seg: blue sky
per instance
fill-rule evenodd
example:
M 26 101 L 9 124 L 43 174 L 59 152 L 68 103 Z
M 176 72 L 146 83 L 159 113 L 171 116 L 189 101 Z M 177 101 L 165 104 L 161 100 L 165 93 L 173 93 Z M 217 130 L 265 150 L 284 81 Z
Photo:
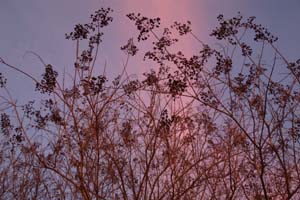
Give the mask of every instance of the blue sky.
M 74 61 L 74 43 L 64 40 L 64 34 L 71 31 L 74 24 L 88 22 L 89 15 L 94 11 L 103 6 L 105 7 L 109 6 L 114 9 L 114 21 L 112 25 L 105 30 L 104 43 L 100 50 L 101 58 L 99 61 L 99 68 L 106 62 L 110 73 L 114 76 L 119 73 L 125 59 L 123 54 L 119 49 L 131 36 L 136 36 L 135 27 L 125 16 L 128 12 L 140 12 L 147 16 L 154 17 L 158 16 L 162 18 L 163 25 L 167 25 L 176 20 L 180 21 L 184 21 L 188 20 L 192 21 L 193 29 L 194 33 L 204 41 L 210 41 L 209 34 L 212 29 L 216 26 L 217 22 L 216 17 L 220 14 L 224 14 L 225 17 L 233 17 L 240 11 L 242 15 L 249 16 L 256 16 L 258 22 L 268 27 L 270 31 L 279 37 L 278 47 L 290 60 L 300 58 L 300 40 L 299 36 L 300 28 L 300 0 L 47 0 L 0 0 L 0 56 L 8 62 L 32 74 L 37 77 L 43 72 L 43 66 L 34 56 L 25 53 L 28 51 L 33 51 L 39 54 L 47 63 L 51 63 L 60 71 L 73 65 Z M 9 79 L 9 84 L 13 91 L 20 95 L 32 88 L 32 84 L 21 75 L 15 73 L 0 65 L 0 71 L 4 73 Z M 132 62 L 129 69 L 132 73 L 144 71 L 145 67 L 142 62 Z M 193 50 L 197 50 L 197 46 L 187 38 L 187 42 L 182 48 L 188 51 Z

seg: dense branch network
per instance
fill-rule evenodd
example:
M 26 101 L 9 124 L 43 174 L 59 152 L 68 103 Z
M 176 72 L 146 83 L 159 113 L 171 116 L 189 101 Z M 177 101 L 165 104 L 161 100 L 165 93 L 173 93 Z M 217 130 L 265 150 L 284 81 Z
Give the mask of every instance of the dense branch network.
M 77 24 L 71 34 L 66 34 L 66 38 L 76 43 L 76 55 L 71 79 L 67 80 L 66 74 L 60 74 L 52 65 L 43 63 L 45 70 L 41 80 L 0 59 L 1 65 L 21 73 L 36 84 L 35 92 L 40 93 L 43 99 L 37 98 L 23 105 L 18 105 L 8 90 L 9 81 L 0 72 L 0 89 L 5 92 L 0 94 L 1 129 L 0 178 L 1 182 L 0 195 L 1 199 L 136 199 L 179 199 L 300 199 L 299 142 L 300 121 L 299 110 L 300 97 L 299 88 L 300 61 L 290 62 L 283 56 L 275 45 L 277 38 L 261 25 L 255 23 L 255 17 L 245 18 L 240 14 L 233 18 L 226 20 L 222 14 L 218 18 L 219 25 L 212 31 L 211 36 L 219 42 L 220 46 L 214 48 L 203 42 L 192 32 L 192 22 L 182 23 L 177 21 L 169 27 L 161 28 L 160 18 L 148 18 L 138 14 L 131 13 L 126 16 L 134 23 L 138 32 L 137 38 L 131 38 L 120 48 L 127 56 L 127 60 L 134 59 L 146 40 L 152 41 L 152 48 L 145 53 L 144 59 L 153 62 L 158 68 L 145 72 L 138 80 L 127 74 L 128 61 L 119 76 L 112 80 L 104 74 L 96 74 L 94 68 L 98 54 L 98 49 L 104 37 L 103 29 L 112 22 L 112 9 L 102 8 L 90 16 L 91 22 L 86 24 Z M 189 36 L 199 43 L 200 51 L 189 58 L 180 49 L 175 53 L 173 48 L 183 37 Z M 271 56 L 272 63 L 265 63 L 265 59 L 269 61 Z M 78 48 L 87 45 L 86 49 Z

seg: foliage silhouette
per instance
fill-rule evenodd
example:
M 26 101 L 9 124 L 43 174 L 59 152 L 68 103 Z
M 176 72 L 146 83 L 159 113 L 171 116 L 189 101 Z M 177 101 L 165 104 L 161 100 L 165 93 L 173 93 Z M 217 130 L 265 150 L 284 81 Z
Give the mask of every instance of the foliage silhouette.
M 144 73 L 143 79 L 134 79 L 126 73 L 127 63 L 119 76 L 110 82 L 109 77 L 94 72 L 95 61 L 104 35 L 102 31 L 113 19 L 110 15 L 113 9 L 103 8 L 91 15 L 91 22 L 87 24 L 77 24 L 71 34 L 66 34 L 66 38 L 77 43 L 76 56 L 71 81 L 65 83 L 53 66 L 44 64 L 45 70 L 41 81 L 0 59 L 1 64 L 22 73 L 36 84 L 36 91 L 43 95 L 43 99 L 31 101 L 24 105 L 18 105 L 9 92 L 4 75 L 0 74 L 0 89 L 6 94 L 1 96 L 1 133 L 0 176 L 1 184 L 0 195 L 2 199 L 170 199 L 300 199 L 299 142 L 300 121 L 299 110 L 300 97 L 299 88 L 300 61 L 289 62 L 275 46 L 277 38 L 261 25 L 255 23 L 255 17 L 245 18 L 240 14 L 230 19 L 225 19 L 223 15 L 218 16 L 219 24 L 210 35 L 220 42 L 220 46 L 214 48 L 198 39 L 192 30 L 192 22 L 176 22 L 168 28 L 160 28 L 160 18 L 148 18 L 138 14 L 131 13 L 127 15 L 139 32 L 138 37 L 129 39 L 127 44 L 120 48 L 132 60 L 144 40 L 153 41 L 153 47 L 145 53 L 144 59 L 157 63 L 157 69 Z M 184 34 L 194 38 L 202 49 L 195 55 L 188 57 L 181 51 L 175 52 L 171 47 L 179 41 Z M 265 59 L 274 54 L 272 63 L 265 63 Z M 88 45 L 86 50 L 79 49 L 80 42 Z

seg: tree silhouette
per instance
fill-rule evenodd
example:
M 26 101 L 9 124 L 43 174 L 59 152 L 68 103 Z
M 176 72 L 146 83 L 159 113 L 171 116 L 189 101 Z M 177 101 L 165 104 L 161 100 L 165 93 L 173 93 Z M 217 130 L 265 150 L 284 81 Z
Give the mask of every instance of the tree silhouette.
M 143 78 L 135 79 L 126 72 L 128 61 L 121 73 L 114 79 L 96 73 L 94 69 L 98 53 L 103 37 L 102 29 L 109 25 L 112 20 L 111 14 L 114 10 L 102 8 L 91 15 L 91 23 L 75 25 L 74 31 L 66 35 L 66 39 L 76 42 L 76 57 L 71 78 L 67 81 L 66 74 L 60 75 L 51 64 L 47 64 L 39 57 L 46 70 L 40 80 L 0 58 L 2 65 L 22 73 L 36 84 L 35 90 L 44 96 L 24 105 L 18 105 L 5 85 L 10 83 L 0 74 L 1 99 L 0 188 L 0 199 L 173 199 L 300 199 L 299 147 L 299 137 L 300 124 L 299 108 L 300 98 L 299 87 L 300 61 L 290 62 L 284 57 L 275 45 L 277 40 L 265 27 L 256 23 L 254 17 L 245 18 L 240 14 L 233 18 L 227 19 L 221 14 L 217 19 L 219 24 L 210 35 L 220 43 L 215 49 L 198 39 L 192 30 L 192 22 L 176 22 L 169 27 L 161 27 L 159 18 L 148 18 L 134 12 L 127 15 L 139 32 L 138 38 L 129 38 L 128 43 L 120 48 L 132 60 L 145 40 L 151 40 L 153 45 L 144 55 L 144 59 L 152 61 L 157 64 L 157 69 L 146 71 Z M 182 35 L 191 35 L 201 48 L 200 52 L 190 57 L 185 56 L 183 51 L 174 52 L 172 46 L 182 39 Z M 88 45 L 85 50 L 79 49 L 79 43 Z

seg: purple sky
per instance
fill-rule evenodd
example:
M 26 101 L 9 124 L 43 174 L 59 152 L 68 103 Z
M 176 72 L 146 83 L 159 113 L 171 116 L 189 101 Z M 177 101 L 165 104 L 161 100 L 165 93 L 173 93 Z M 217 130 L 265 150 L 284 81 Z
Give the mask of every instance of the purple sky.
M 102 6 L 106 7 L 109 6 L 114 9 L 114 21 L 112 25 L 105 30 L 104 41 L 100 51 L 101 57 L 99 61 L 99 68 L 106 62 L 110 73 L 114 76 L 119 73 L 125 58 L 123 53 L 119 50 L 121 46 L 127 42 L 128 38 L 136 36 L 135 27 L 125 16 L 128 12 L 140 12 L 149 17 L 161 17 L 164 25 L 168 25 L 176 20 L 183 21 L 190 20 L 195 34 L 204 41 L 210 41 L 208 35 L 217 23 L 216 17 L 222 13 L 226 17 L 234 17 L 239 10 L 245 16 L 256 16 L 258 22 L 268 27 L 271 32 L 280 38 L 277 45 L 286 56 L 290 59 L 300 58 L 300 40 L 299 36 L 300 28 L 300 0 L 47 0 L 0 0 L 0 56 L 8 62 L 23 69 L 37 77 L 41 74 L 43 67 L 36 58 L 31 55 L 25 55 L 25 51 L 34 51 L 40 55 L 46 62 L 54 65 L 59 71 L 66 67 L 73 66 L 74 60 L 74 43 L 64 40 L 64 34 L 71 31 L 74 24 L 88 22 L 89 15 Z M 4 73 L 9 79 L 9 83 L 15 92 L 21 95 L 32 88 L 32 84 L 21 75 L 17 75 L 0 64 L 0 71 Z M 132 62 L 128 71 L 138 73 L 142 71 L 147 67 L 140 62 Z M 187 38 L 185 44 L 181 47 L 186 51 L 196 51 L 201 47 L 196 46 Z

